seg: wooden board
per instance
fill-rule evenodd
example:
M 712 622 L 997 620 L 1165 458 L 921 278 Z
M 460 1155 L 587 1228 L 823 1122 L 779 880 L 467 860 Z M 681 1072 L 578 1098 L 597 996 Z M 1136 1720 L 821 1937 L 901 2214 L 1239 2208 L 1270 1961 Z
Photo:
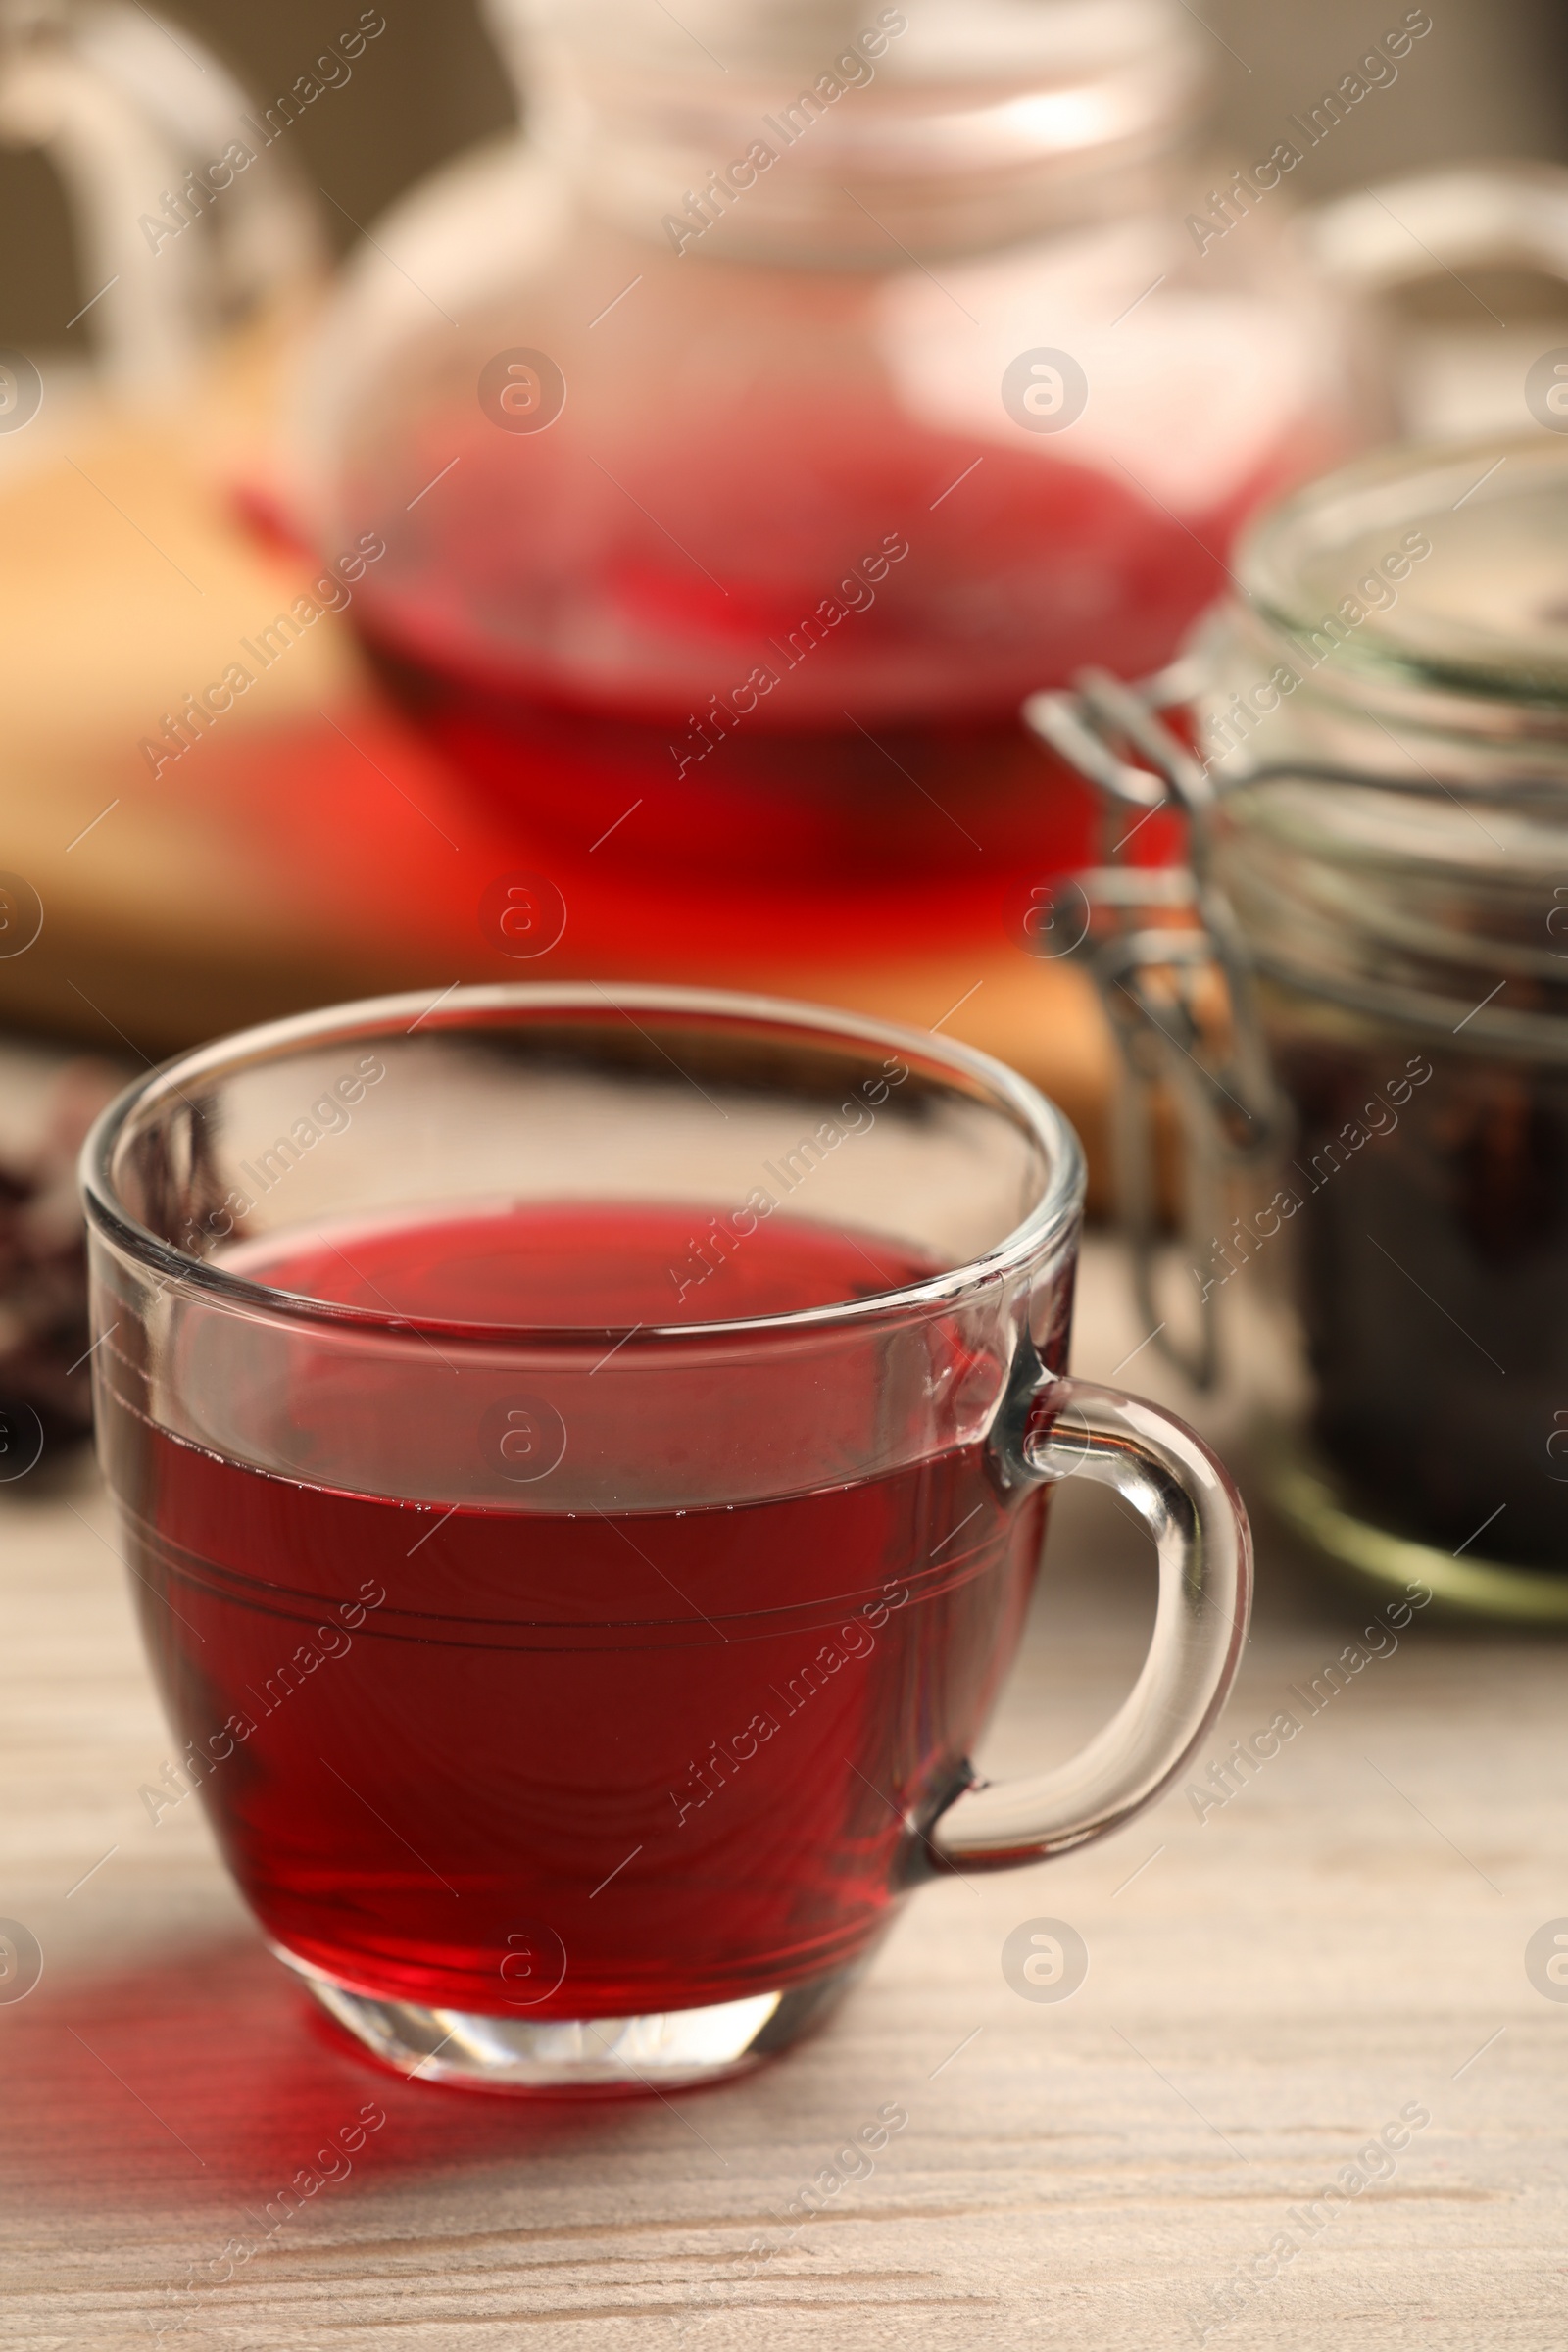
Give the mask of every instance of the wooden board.
M 136 1794 L 170 1753 L 133 1633 L 108 1510 L 84 1467 L 0 1489 L 0 1910 L 32 1929 L 46 1963 L 36 1990 L 0 2010 L 0 2308 L 8 2346 L 496 2352 L 548 2344 L 782 2352 L 818 2346 L 1137 2352 L 1193 2343 L 1228 2280 L 1238 2316 L 1203 2340 L 1281 2352 L 1542 2352 L 1564 2341 L 1567 2012 L 1526 1980 L 1526 1939 L 1568 1908 L 1561 1645 L 1442 1627 L 1427 1613 L 1314 1716 L 1296 1698 L 1368 1623 L 1370 1607 L 1322 1581 L 1265 1526 L 1257 1626 L 1238 1693 L 1200 1769 L 1293 1706 L 1303 1728 L 1236 1798 L 1200 1818 L 1182 1790 L 1114 1839 L 1047 1867 L 922 1892 L 833 2027 L 769 2072 L 703 2096 L 575 2107 L 489 2099 L 389 2079 L 336 2045 L 261 1945 L 224 1878 L 194 1801 L 151 1824 Z M 1066 1491 L 1029 1641 L 988 1751 L 999 1771 L 1063 1754 L 1107 1714 L 1135 1672 L 1151 1607 L 1148 1548 L 1105 1496 Z M 1003 1979 L 999 1952 L 1012 1929 L 1042 1915 L 1069 1920 L 1089 1943 L 1088 1982 L 1062 2005 L 1026 2002 Z M 261 2209 L 368 2099 L 387 2115 L 343 2179 L 262 2244 Z M 909 2115 L 881 2157 L 793 2238 L 782 2209 L 885 2102 Z M 1086 1270 L 1077 1367 L 1105 1375 L 1139 1341 L 1113 1260 L 1098 1246 Z M 1290 2220 L 1411 2104 L 1430 2114 L 1385 2180 L 1324 2213 L 1315 2236 Z M 232 2241 L 260 2248 L 227 2283 L 186 2292 Z M 755 2234 L 781 2249 L 755 2279 L 743 2260 Z M 1270 2243 L 1295 2230 L 1301 2249 L 1269 2278 Z M 1162 1386 L 1148 1348 L 1126 1374 Z

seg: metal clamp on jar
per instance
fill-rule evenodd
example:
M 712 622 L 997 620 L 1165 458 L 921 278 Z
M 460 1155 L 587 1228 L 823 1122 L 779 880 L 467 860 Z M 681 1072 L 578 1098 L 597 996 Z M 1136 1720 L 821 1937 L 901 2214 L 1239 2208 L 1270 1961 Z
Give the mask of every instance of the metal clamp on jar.
M 1077 953 L 1089 958 L 1123 1050 L 1118 1169 L 1142 1300 L 1174 1361 L 1202 1384 L 1219 1375 L 1215 1308 L 1241 1294 L 1287 1309 L 1306 1402 L 1276 1451 L 1275 1501 L 1321 1548 L 1382 1584 L 1418 1578 L 1454 1604 L 1511 1617 L 1568 1621 L 1568 442 L 1531 442 L 1382 456 L 1325 479 L 1253 525 L 1236 557 L 1236 593 L 1201 621 L 1179 664 L 1131 689 L 1095 674 L 1026 707 L 1036 731 L 1097 785 L 1119 820 L 1114 859 L 1078 879 Z M 1156 1190 L 1151 1103 L 1157 1084 L 1173 1099 L 1184 1148 L 1190 1338 L 1155 1300 Z M 1187 868 L 1134 865 L 1150 814 L 1173 804 L 1187 820 Z

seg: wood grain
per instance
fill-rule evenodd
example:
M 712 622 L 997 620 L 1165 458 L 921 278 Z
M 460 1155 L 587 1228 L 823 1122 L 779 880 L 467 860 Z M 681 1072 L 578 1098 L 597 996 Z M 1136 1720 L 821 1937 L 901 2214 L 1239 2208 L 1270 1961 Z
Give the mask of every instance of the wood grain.
M 1553 1642 L 1448 1630 L 1423 1613 L 1232 1800 L 1200 1821 L 1181 1789 L 1117 1838 L 1040 1870 L 943 1886 L 914 1900 L 864 1984 L 824 2035 L 759 2077 L 695 2098 L 580 2105 L 494 2100 L 394 2080 L 338 2044 L 266 1953 L 228 1886 L 194 1800 L 152 1825 L 136 1795 L 169 1752 L 134 1637 L 107 1508 L 82 1462 L 1 1488 L 0 1908 L 38 1936 L 46 1971 L 28 1999 L 0 2007 L 0 2311 L 8 2346 L 312 2352 L 577 2346 L 1018 2348 L 1060 2342 L 1090 2352 L 1194 2344 L 1212 2300 L 1407 2102 L 1431 2112 L 1387 2180 L 1345 2206 L 1207 2341 L 1327 2352 L 1558 2346 L 1565 2338 L 1563 2079 L 1568 2014 L 1526 1982 L 1525 1940 L 1567 1907 L 1562 1651 Z M 1106 1497 L 1064 1493 L 1027 1647 L 990 1742 L 1000 1771 L 1066 1752 L 1107 1712 L 1135 1670 L 1151 1608 L 1147 1547 Z M 1324 1582 L 1264 1525 L 1258 1624 L 1238 1693 L 1202 1763 L 1267 1723 L 1369 1621 L 1369 1604 Z M 1070 1920 L 1090 1946 L 1088 1982 L 1062 2005 L 1026 2002 L 1004 1982 L 998 1954 L 1012 1928 L 1042 1914 Z M 862 2122 L 893 2100 L 910 2119 L 863 2178 L 792 2237 L 782 2210 Z M 368 2099 L 386 2110 L 350 2173 L 269 2237 L 255 2216 Z M 1113 1262 L 1097 1248 L 1087 1267 L 1077 1364 L 1103 1376 L 1138 1342 Z M 259 2246 L 228 2283 L 186 2291 L 230 2240 Z M 779 2249 L 753 2278 L 744 2258 L 755 2236 Z M 1151 1348 L 1127 1372 L 1161 1387 Z

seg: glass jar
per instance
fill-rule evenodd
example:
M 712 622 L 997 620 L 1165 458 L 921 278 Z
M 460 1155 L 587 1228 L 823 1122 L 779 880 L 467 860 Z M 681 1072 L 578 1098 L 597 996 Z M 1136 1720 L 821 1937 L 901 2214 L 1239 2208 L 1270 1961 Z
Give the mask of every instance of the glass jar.
M 1114 1008 L 1134 1088 L 1123 1130 L 1142 1294 L 1168 1348 L 1182 1318 L 1154 1277 L 1147 1090 L 1173 1074 L 1188 1165 L 1184 1285 L 1203 1326 L 1173 1350 L 1200 1380 L 1215 1373 L 1214 1317 L 1223 1300 L 1269 1293 L 1287 1302 L 1299 1342 L 1301 1410 L 1276 1460 L 1276 1499 L 1323 1548 L 1368 1575 L 1497 1614 L 1568 1620 L 1568 441 L 1534 441 L 1379 456 L 1319 482 L 1251 528 L 1236 556 L 1237 592 L 1200 624 L 1180 666 L 1131 692 L 1091 679 L 1077 698 L 1041 698 L 1032 717 L 1102 786 L 1124 837 L 1141 808 L 1171 793 L 1188 817 L 1192 863 L 1179 874 L 1141 874 L 1122 862 L 1086 878 L 1076 929 Z
M 360 255 L 308 369 L 299 415 L 297 500 L 304 535 L 333 552 L 372 533 L 386 548 L 357 587 L 351 615 L 384 681 L 422 730 L 490 798 L 513 809 L 551 872 L 629 888 L 628 936 L 710 905 L 720 885 L 844 940 L 873 941 L 878 905 L 900 934 L 968 922 L 994 934 L 1023 873 L 1088 854 L 1089 804 L 1017 722 L 1022 694 L 1098 660 L 1131 670 L 1163 661 L 1221 585 L 1232 531 L 1262 501 L 1354 449 L 1387 420 L 1342 295 L 1287 226 L 1286 164 L 1277 156 L 1193 224 L 1186 157 L 1203 81 L 1191 16 L 1173 0 L 933 0 L 905 9 L 712 0 L 672 13 L 644 0 L 492 0 L 493 22 L 528 99 L 529 134 L 460 163 L 405 204 Z M 1418 274 L 1455 233 L 1402 209 Z

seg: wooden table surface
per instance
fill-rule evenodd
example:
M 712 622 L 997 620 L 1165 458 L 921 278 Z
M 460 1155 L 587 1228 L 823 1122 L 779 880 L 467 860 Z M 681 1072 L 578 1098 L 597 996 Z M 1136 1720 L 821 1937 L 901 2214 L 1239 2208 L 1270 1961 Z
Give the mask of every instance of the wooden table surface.
M 1237 1694 L 1200 1768 L 1290 1709 L 1303 1727 L 1236 1797 L 1200 1817 L 1183 1789 L 1115 1838 L 1047 1867 L 926 1889 L 829 2031 L 766 2072 L 699 2096 L 571 2106 L 476 2096 L 380 2074 L 336 2041 L 261 1944 L 224 1877 L 194 1800 L 151 1823 L 137 1793 L 171 1752 L 135 1640 L 108 1508 L 84 1459 L 1 1487 L 0 1911 L 36 1936 L 45 1965 L 34 1991 L 0 2008 L 0 2315 L 8 2347 L 385 2348 L 889 2346 L 1166 2346 L 1556 2348 L 1568 2341 L 1564 2099 L 1568 2012 L 1526 1979 L 1526 1940 L 1568 1908 L 1563 1652 L 1553 1640 L 1446 1628 L 1427 1610 L 1313 1717 L 1298 1695 L 1371 1619 L 1371 1605 L 1324 1581 L 1264 1524 L 1256 1628 Z M 1030 1638 L 987 1752 L 998 1770 L 1063 1754 L 1108 1712 L 1134 1672 L 1152 1602 L 1147 1547 L 1105 1495 L 1064 1491 Z M 1088 1942 L 1088 1981 L 1061 2004 L 1020 1998 L 1000 1964 L 1008 1933 L 1041 1916 L 1068 1920 Z M 256 2216 L 368 2101 L 386 2116 L 341 2177 L 219 2283 L 263 2229 Z M 1077 1366 L 1104 1376 L 1138 1340 L 1112 1255 L 1097 1244 L 1087 1266 Z M 783 2208 L 889 2102 L 908 2115 L 880 2156 L 792 2237 Z M 1430 2116 L 1361 2193 L 1323 2203 L 1355 2155 L 1403 2112 Z M 745 2257 L 756 2235 L 780 2250 L 754 2278 Z M 1126 1374 L 1165 1386 L 1148 1348 Z

